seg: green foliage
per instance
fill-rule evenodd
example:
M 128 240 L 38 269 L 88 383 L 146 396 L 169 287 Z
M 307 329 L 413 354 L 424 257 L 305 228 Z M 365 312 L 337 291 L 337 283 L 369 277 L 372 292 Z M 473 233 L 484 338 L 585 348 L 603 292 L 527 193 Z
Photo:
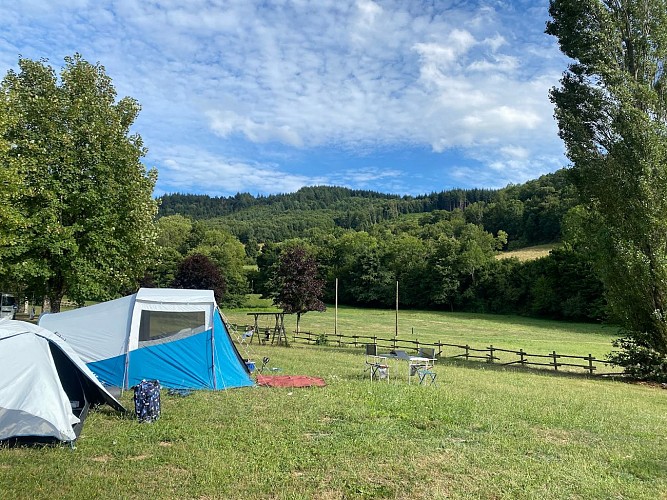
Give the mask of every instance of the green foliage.
M 613 346 L 621 350 L 614 351 L 607 357 L 610 362 L 624 367 L 624 372 L 636 380 L 646 380 L 667 383 L 667 356 L 645 344 L 643 339 L 639 339 L 635 331 L 631 336 L 623 337 L 614 341 Z
M 306 238 L 262 245 L 257 258 L 257 270 L 240 274 L 237 282 L 228 281 L 229 291 L 225 299 L 225 305 L 240 304 L 243 298 L 230 300 L 234 290 L 247 290 L 251 278 L 254 293 L 275 297 L 280 290 L 275 279 L 281 253 L 295 246 L 306 246 L 320 264 L 319 272 L 325 282 L 322 299 L 332 304 L 335 298 L 334 281 L 338 279 L 338 300 L 340 304 L 394 308 L 396 283 L 399 282 L 399 304 L 401 308 L 427 308 L 519 314 L 553 318 L 596 321 L 606 317 L 600 284 L 583 252 L 556 252 L 543 260 L 525 262 L 496 260 L 497 252 L 507 244 L 508 237 L 506 231 L 498 230 L 496 237 L 471 220 L 479 218 L 470 216 L 469 212 L 457 208 L 452 211 L 437 210 L 424 214 L 415 214 L 375 224 L 367 232 L 338 228 L 330 231 L 316 228 L 308 231 Z M 240 264 L 247 256 L 234 238 L 219 230 L 216 221 L 207 221 L 200 239 L 201 243 L 194 251 L 208 255 L 233 253 L 234 258 L 215 259 L 226 277 L 231 276 L 229 269 Z M 185 242 L 192 227 L 190 220 L 179 216 L 168 216 L 160 219 L 158 227 L 175 228 L 181 235 L 160 236 L 159 240 L 179 247 Z M 535 200 L 535 192 L 552 192 L 539 180 L 531 189 L 507 188 L 520 191 L 526 200 Z
M 192 221 L 188 218 L 181 215 L 173 215 L 159 218 L 157 222 L 157 244 L 162 248 L 170 248 L 181 254 L 187 253 L 189 249 L 188 243 L 193 227 Z
M 224 278 L 226 290 L 221 303 L 228 308 L 240 305 L 249 291 L 248 275 L 245 269 L 246 255 L 244 247 L 239 240 L 224 230 L 213 228 L 201 221 L 192 222 L 189 218 L 177 215 L 160 218 L 157 223 L 157 236 L 158 250 L 153 263 L 148 272 L 148 283 L 152 286 L 169 287 L 173 285 L 178 268 L 186 257 L 194 255 L 203 255 L 212 261 Z
M 566 144 L 568 156 L 573 163 L 573 177 L 582 197 L 587 216 L 579 218 L 585 225 L 580 240 L 595 259 L 606 293 L 613 318 L 631 335 L 642 339 L 642 345 L 667 355 L 667 323 L 663 318 L 667 312 L 667 198 L 663 195 L 667 190 L 667 73 L 667 2 L 663 0 L 625 0 L 616 2 L 596 0 L 552 0 L 547 32 L 557 37 L 564 53 L 574 61 L 563 76 L 560 88 L 551 91 L 561 134 Z
M 141 106 L 131 98 L 116 99 L 116 92 L 102 65 L 88 63 L 78 55 L 67 57 L 58 81 L 54 70 L 43 61 L 19 60 L 19 72 L 9 71 L 2 82 L 0 117 L 1 132 L 0 149 L 3 182 L 0 191 L 4 207 L 0 212 L 3 222 L 0 226 L 1 259 L 5 278 L 22 285 L 37 295 L 45 294 L 50 298 L 52 310 L 57 311 L 65 293 L 71 300 L 82 302 L 86 299 L 108 299 L 123 291 L 136 288 L 154 252 L 153 220 L 157 209 L 152 193 L 156 178 L 156 171 L 147 172 L 140 160 L 146 152 L 141 137 L 129 132 Z
M 173 283 L 175 288 L 212 290 L 217 303 L 221 302 L 225 294 L 226 288 L 226 284 L 225 280 L 216 264 L 207 256 L 200 254 L 193 254 L 183 260 L 180 264 Z
M 233 236 L 223 230 L 206 230 L 199 245 L 190 250 L 190 254 L 200 254 L 208 256 L 216 265 L 225 278 L 227 292 L 222 303 L 229 307 L 240 304 L 249 291 L 247 277 L 244 270 L 245 252 L 243 245 Z
M 285 312 L 297 314 L 297 332 L 299 327 L 300 316 L 310 311 L 324 311 L 326 307 L 321 299 L 324 282 L 319 276 L 318 263 L 312 255 L 308 254 L 305 248 L 301 245 L 287 246 L 279 255 L 272 280 L 272 290 L 273 302 Z
M 465 214 L 466 221 L 478 225 L 483 225 L 495 235 L 500 229 L 506 231 L 511 246 L 519 246 L 557 241 L 560 237 L 560 221 L 563 215 L 572 205 L 571 187 L 563 172 L 556 172 L 519 186 L 509 186 L 503 190 L 459 189 L 415 197 L 390 195 L 366 191 L 356 191 L 338 187 L 307 187 L 291 194 L 254 197 L 248 194 L 217 198 L 204 195 L 171 194 L 161 197 L 160 215 L 165 216 L 180 214 L 197 219 L 207 219 L 211 226 L 224 228 L 246 243 L 251 241 L 274 242 L 311 235 L 313 231 L 333 232 L 337 228 L 371 232 L 376 224 L 384 225 L 394 231 L 412 214 L 427 214 L 437 211 L 447 213 L 457 211 Z

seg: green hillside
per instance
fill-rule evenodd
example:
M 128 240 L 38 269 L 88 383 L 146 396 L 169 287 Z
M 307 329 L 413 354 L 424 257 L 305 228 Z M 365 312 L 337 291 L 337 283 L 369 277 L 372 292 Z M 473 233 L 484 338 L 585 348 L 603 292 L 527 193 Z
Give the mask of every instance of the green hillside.
M 211 197 L 207 195 L 181 194 L 168 194 L 161 197 L 159 216 L 180 214 L 195 220 L 204 220 L 208 226 L 228 230 L 243 242 L 280 242 L 291 238 L 308 236 L 315 230 L 330 232 L 336 228 L 367 231 L 377 224 L 399 225 L 406 216 L 444 211 L 463 211 L 468 222 L 479 224 L 494 235 L 500 230 L 507 232 L 510 249 L 559 241 L 561 236 L 561 222 L 564 215 L 574 204 L 574 194 L 564 169 L 520 185 L 510 185 L 502 189 L 455 189 L 417 196 L 405 196 L 327 186 L 305 187 L 294 193 L 266 196 L 253 196 L 247 193 L 239 193 L 230 197 Z

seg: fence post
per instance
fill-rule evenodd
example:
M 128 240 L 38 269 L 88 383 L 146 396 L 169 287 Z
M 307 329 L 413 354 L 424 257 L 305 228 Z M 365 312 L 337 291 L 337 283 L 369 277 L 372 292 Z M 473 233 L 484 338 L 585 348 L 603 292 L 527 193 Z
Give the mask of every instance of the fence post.
M 355 349 L 358 345 L 357 344 L 358 335 L 354 335 L 353 337 L 354 341 L 354 343 Z
M 494 361 L 494 350 L 493 345 L 490 345 L 489 348 L 490 355 L 487 357 L 487 362 L 489 363 L 493 363 Z
M 441 357 L 442 353 L 442 343 L 439 339 L 437 346 L 438 346 L 438 352 L 437 356 L 438 358 Z
M 552 354 L 553 360 L 553 364 L 555 371 L 558 371 L 557 356 L 556 351 L 553 351 Z
M 525 356 L 525 352 L 521 348 L 519 352 L 520 358 L 520 364 L 523 366 L 525 366 L 525 361 L 526 363 Z
M 589 364 L 588 371 L 589 369 L 589 374 L 592 375 L 595 368 L 593 365 L 593 360 L 596 359 L 591 356 L 593 355 L 589 353 L 588 358 Z
M 465 347 L 465 357 L 466 361 L 469 361 L 469 351 L 470 347 L 471 346 L 467 345 Z
M 393 345 L 392 349 L 394 350 L 396 349 L 396 345 L 397 339 L 395 335 L 392 339 L 392 347 Z

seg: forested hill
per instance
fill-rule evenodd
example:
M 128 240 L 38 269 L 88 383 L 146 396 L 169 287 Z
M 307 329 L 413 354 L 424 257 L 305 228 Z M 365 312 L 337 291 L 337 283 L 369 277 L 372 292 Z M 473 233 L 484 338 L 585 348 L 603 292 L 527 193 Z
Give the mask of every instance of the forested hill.
M 161 199 L 160 216 L 180 214 L 194 219 L 206 219 L 222 217 L 256 207 L 269 207 L 276 212 L 288 210 L 309 210 L 358 208 L 360 206 L 393 206 L 401 213 L 416 213 L 463 208 L 473 203 L 482 201 L 487 202 L 491 201 L 497 190 L 479 189 L 464 190 L 458 189 L 416 197 L 395 195 L 363 190 L 354 190 L 342 187 L 323 186 L 303 187 L 294 193 L 255 197 L 248 193 L 238 193 L 231 197 L 211 197 L 207 195 L 179 194 L 164 195 Z
M 159 216 L 180 215 L 228 230 L 242 241 L 274 242 L 302 236 L 312 229 L 332 230 L 336 227 L 359 230 L 368 230 L 376 224 L 392 224 L 411 214 L 425 214 L 438 211 L 462 210 L 468 221 L 483 225 L 486 230 L 495 233 L 499 230 L 507 231 L 513 247 L 559 241 L 562 217 L 574 204 L 574 194 L 564 169 L 520 185 L 510 185 L 502 189 L 453 189 L 415 197 L 394 195 L 329 186 L 304 187 L 295 193 L 256 197 L 247 193 L 239 193 L 231 197 L 211 197 L 207 195 L 177 194 L 164 195 L 161 199 Z

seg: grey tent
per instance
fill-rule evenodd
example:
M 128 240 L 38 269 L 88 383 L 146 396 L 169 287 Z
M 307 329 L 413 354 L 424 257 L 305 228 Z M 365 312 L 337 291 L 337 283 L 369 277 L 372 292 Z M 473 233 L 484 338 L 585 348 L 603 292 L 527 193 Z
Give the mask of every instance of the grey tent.
M 0 441 L 13 442 L 72 442 L 78 437 L 90 406 L 107 403 L 116 410 L 124 412 L 124 408 L 104 387 L 71 347 L 55 333 L 30 323 L 1 318 L 0 323 Z

